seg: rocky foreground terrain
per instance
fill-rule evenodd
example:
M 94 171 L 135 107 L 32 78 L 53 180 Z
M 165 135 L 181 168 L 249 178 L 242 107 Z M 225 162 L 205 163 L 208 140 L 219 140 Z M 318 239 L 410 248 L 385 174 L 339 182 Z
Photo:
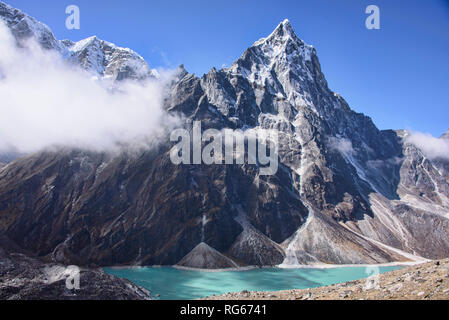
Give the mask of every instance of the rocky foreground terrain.
M 252 292 L 244 291 L 237 293 L 229 293 L 224 295 L 208 297 L 207 300 L 337 300 L 341 299 L 358 300 L 389 300 L 393 299 L 406 300 L 449 300 L 449 259 L 445 259 L 412 266 L 379 275 L 377 288 L 373 282 L 369 282 L 365 279 L 324 287 L 302 290 L 288 290 L 276 292 Z
M 69 275 L 67 267 L 53 263 L 47 264 L 42 262 L 18 253 L 9 253 L 0 248 L 0 300 L 150 300 L 150 293 L 146 290 L 141 288 L 126 280 L 117 278 L 111 275 L 105 273 L 99 269 L 94 270 L 80 269 L 80 283 L 79 290 L 75 289 L 69 290 L 66 285 L 66 280 Z

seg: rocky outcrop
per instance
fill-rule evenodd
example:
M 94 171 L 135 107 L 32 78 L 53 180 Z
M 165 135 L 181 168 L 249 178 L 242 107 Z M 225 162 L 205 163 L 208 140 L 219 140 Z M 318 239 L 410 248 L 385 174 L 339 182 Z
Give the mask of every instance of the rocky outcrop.
M 96 270 L 82 269 L 79 274 L 80 284 L 79 288 L 67 289 L 66 282 L 71 269 L 64 266 L 51 263 L 45 263 L 18 253 L 8 253 L 0 248 L 0 300 L 150 300 L 150 293 L 146 290 L 137 286 L 126 280 L 120 279 L 107 274 L 100 270 Z
M 181 114 L 187 125 L 200 119 L 203 128 L 276 129 L 279 133 L 279 170 L 273 176 L 261 176 L 257 165 L 173 165 L 169 158 L 170 143 L 168 137 L 151 150 L 110 154 L 82 150 L 52 149 L 25 156 L 0 169 L 0 231 L 19 247 L 66 264 L 95 265 L 170 265 L 181 263 L 186 266 L 222 264 L 225 256 L 240 265 L 289 265 L 316 263 L 378 263 L 394 261 L 419 261 L 449 256 L 449 168 L 446 161 L 429 159 L 415 146 L 407 142 L 405 131 L 379 131 L 369 117 L 351 110 L 343 98 L 329 89 L 314 48 L 297 37 L 289 21 L 285 19 L 269 36 L 254 43 L 228 68 L 213 70 L 199 79 L 181 67 L 167 88 L 165 107 L 168 112 Z M 77 43 L 66 41 L 43 41 L 42 45 L 52 44 L 54 50 L 63 50 L 68 63 L 74 63 L 103 79 L 116 81 L 126 79 L 137 80 L 154 75 L 141 58 L 131 51 L 92 37 Z M 14 32 L 22 20 L 36 22 L 18 11 L 2 4 L 0 14 Z M 28 32 L 15 32 L 18 42 Z M 40 41 L 44 38 L 37 32 L 34 36 Z M 48 28 L 29 30 L 44 30 L 50 40 Z

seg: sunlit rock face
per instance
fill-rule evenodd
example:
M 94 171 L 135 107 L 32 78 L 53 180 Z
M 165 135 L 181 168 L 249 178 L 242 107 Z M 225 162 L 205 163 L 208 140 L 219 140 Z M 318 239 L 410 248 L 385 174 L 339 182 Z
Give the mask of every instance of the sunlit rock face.
M 449 256 L 449 174 L 447 160 L 427 158 L 416 146 L 406 142 L 407 131 L 379 131 L 369 117 L 353 111 L 341 96 L 331 91 L 321 70 L 316 50 L 297 37 L 289 21 L 285 20 L 267 37 L 257 41 L 230 67 L 219 70 L 214 69 L 200 78 L 188 73 L 182 65 L 167 88 L 165 107 L 168 112 L 182 115 L 188 124 L 201 119 L 203 128 L 232 129 L 262 128 L 279 130 L 279 169 L 275 175 L 260 176 L 257 165 L 173 165 L 169 156 L 171 145 L 168 138 L 156 147 L 139 153 L 102 153 L 68 148 L 30 154 L 0 168 L 0 231 L 18 246 L 38 256 L 47 256 L 60 262 L 84 265 L 180 265 L 190 267 L 222 268 L 230 266 L 329 263 L 341 264 L 420 260 L 424 258 L 441 258 Z M 93 37 L 76 43 L 66 40 L 43 41 L 42 45 L 60 51 L 69 63 L 75 63 L 100 79 L 139 80 L 157 76 L 138 54 Z M 27 15 L 1 4 L 0 15 L 12 30 Z M 16 32 L 19 39 L 26 32 Z

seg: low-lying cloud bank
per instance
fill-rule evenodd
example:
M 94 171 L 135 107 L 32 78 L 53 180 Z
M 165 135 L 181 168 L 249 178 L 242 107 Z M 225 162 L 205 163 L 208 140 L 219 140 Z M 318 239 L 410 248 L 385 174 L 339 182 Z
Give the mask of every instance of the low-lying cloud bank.
M 430 159 L 444 159 L 449 160 L 449 139 L 437 138 L 431 135 L 426 133 L 414 132 L 410 132 L 408 136 L 405 139 L 405 141 L 414 145 L 420 149 L 424 154 L 424 155 Z
M 6 26 L 0 20 L 0 152 L 17 152 L 24 153 L 36 151 L 49 146 L 60 145 L 87 148 L 102 151 L 113 149 L 119 145 L 130 144 L 141 146 L 168 127 L 176 125 L 177 120 L 165 112 L 162 107 L 166 80 L 149 80 L 144 83 L 130 82 L 121 83 L 117 90 L 111 90 L 110 85 L 102 81 L 92 79 L 83 71 L 69 64 L 57 53 L 44 50 L 35 42 L 29 41 L 24 48 L 17 47 L 15 40 Z

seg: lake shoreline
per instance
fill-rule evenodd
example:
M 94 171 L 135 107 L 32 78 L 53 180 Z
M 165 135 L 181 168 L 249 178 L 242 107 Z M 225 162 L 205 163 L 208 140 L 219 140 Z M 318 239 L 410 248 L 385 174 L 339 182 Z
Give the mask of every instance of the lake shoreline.
M 190 300 L 199 299 L 214 295 L 223 295 L 229 292 L 252 291 L 267 291 L 274 292 L 284 290 L 314 288 L 366 278 L 373 274 L 379 274 L 408 267 L 396 264 L 385 266 L 365 266 L 355 265 L 351 267 L 343 266 L 328 266 L 321 268 L 310 266 L 299 268 L 281 268 L 275 267 L 214 270 L 188 269 L 169 266 L 165 267 L 135 267 L 127 268 L 122 266 L 102 269 L 107 273 L 122 278 L 127 279 L 133 283 L 146 289 L 162 300 Z
M 285 266 L 281 265 L 269 266 L 249 266 L 234 268 L 210 269 L 193 268 L 175 265 L 156 265 L 142 266 L 134 265 L 112 266 L 100 267 L 103 269 L 109 269 L 116 270 L 129 269 L 152 268 L 171 268 L 188 271 L 211 272 L 245 271 L 259 269 L 325 269 L 340 268 L 363 267 L 382 267 L 403 266 L 405 267 L 418 265 L 433 261 L 431 260 L 426 260 L 424 261 L 413 261 L 405 262 L 401 261 L 385 263 L 375 264 L 319 264 L 299 265 Z
M 294 289 L 274 291 L 252 291 L 230 292 L 226 294 L 210 296 L 200 300 L 449 300 L 449 259 L 442 260 L 433 260 L 426 263 L 415 263 L 407 267 L 379 274 L 373 286 L 369 285 L 367 278 L 356 280 L 325 286 L 306 289 Z

